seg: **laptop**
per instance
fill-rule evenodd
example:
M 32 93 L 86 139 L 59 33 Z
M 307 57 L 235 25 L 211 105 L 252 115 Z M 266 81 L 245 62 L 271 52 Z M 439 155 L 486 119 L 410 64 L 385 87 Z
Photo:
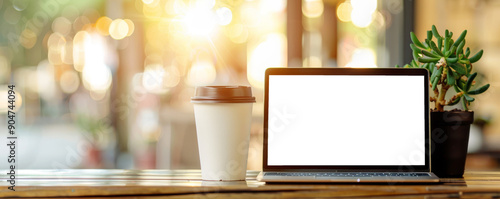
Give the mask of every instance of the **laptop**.
M 406 183 L 426 183 L 439 182 L 439 178 L 430 171 L 429 102 L 429 75 L 426 69 L 385 68 L 268 68 L 265 74 L 263 171 L 258 176 L 258 180 L 266 182 L 328 182 L 377 183 L 381 182 Z

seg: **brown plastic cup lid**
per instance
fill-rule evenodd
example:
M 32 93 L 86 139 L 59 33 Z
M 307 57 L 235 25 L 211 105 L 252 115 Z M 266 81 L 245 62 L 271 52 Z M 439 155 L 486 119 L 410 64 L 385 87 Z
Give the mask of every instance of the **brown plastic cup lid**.
M 195 87 L 195 96 L 191 98 L 191 103 L 255 103 L 255 97 L 252 96 L 252 92 L 251 87 L 245 86 L 204 86 L 200 87 Z

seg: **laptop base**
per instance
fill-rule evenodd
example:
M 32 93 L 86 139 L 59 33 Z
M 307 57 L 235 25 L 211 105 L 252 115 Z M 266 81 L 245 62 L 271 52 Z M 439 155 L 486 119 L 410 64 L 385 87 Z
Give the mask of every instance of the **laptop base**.
M 432 173 L 424 172 L 262 172 L 256 177 L 259 181 L 275 183 L 295 183 L 293 182 L 302 183 L 318 182 L 329 183 L 436 183 L 440 182 L 438 177 Z

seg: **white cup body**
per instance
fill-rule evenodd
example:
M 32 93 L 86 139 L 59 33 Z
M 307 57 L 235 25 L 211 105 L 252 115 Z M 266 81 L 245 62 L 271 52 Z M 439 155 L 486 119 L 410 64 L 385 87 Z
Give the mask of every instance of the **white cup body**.
M 202 174 L 202 180 L 225 181 L 232 181 L 245 180 L 246 175 L 248 152 L 249 146 L 250 128 L 252 117 L 252 103 L 194 103 L 194 110 L 199 151 Z

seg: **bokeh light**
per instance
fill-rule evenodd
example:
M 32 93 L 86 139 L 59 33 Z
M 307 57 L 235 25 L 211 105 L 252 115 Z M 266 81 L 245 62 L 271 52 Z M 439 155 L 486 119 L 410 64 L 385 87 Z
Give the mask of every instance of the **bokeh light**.
M 344 2 L 340 4 L 337 9 L 337 16 L 340 21 L 345 22 L 350 22 L 351 20 L 351 16 L 352 8 L 351 4 L 347 2 Z
M 246 4 L 240 9 L 240 21 L 248 27 L 259 27 L 259 25 L 263 25 L 261 23 L 261 21 L 263 21 L 267 19 L 262 19 L 263 15 L 263 10 L 260 10 L 260 7 L 255 2 L 249 1 L 244 3 Z
M 85 64 L 85 48 L 88 40 L 90 40 L 90 35 L 88 32 L 84 31 L 79 31 L 81 32 L 76 33 L 73 40 L 73 57 L 74 69 L 79 72 L 82 72 L 83 69 Z
M 100 18 L 101 14 L 96 9 L 92 8 L 88 8 L 83 11 L 82 15 L 87 17 L 90 22 L 94 22 L 98 20 Z
M 185 14 L 187 10 L 187 7 L 183 0 L 167 0 L 166 4 L 165 5 L 165 11 L 167 15 L 174 15 Z
M 38 80 L 37 75 L 38 77 L 37 70 L 37 66 L 34 67 L 27 67 L 16 70 L 14 74 L 14 79 L 23 79 L 24 81 L 24 85 L 23 85 L 25 93 L 29 94 L 25 97 L 31 98 L 32 99 L 38 97 L 35 95 L 31 95 L 28 93 L 33 94 L 38 94 Z
M 351 19 L 353 24 L 358 27 L 363 28 L 369 26 L 373 20 L 372 13 L 369 13 L 362 10 L 357 9 L 353 9 L 351 13 Z
M 142 76 L 142 86 L 149 92 L 159 94 L 163 94 L 167 92 L 168 90 L 164 87 L 163 86 L 163 82 L 165 75 L 165 70 L 162 65 L 158 64 L 154 64 L 150 65 L 147 65 Z
M 267 35 L 266 39 L 262 42 L 254 49 L 249 53 L 248 58 L 249 56 L 247 67 L 247 76 L 248 80 L 252 86 L 262 89 L 264 86 L 264 78 L 265 70 L 270 67 L 282 67 L 286 66 L 286 37 L 281 34 L 273 33 L 268 35 Z
M 66 18 L 72 22 L 80 15 L 80 10 L 74 5 L 68 5 L 62 9 L 61 17 L 62 17 Z
M 286 8 L 287 2 L 286 0 L 272 0 L 270 1 L 260 1 L 260 8 L 265 11 L 268 12 L 274 12 L 274 13 L 283 11 Z
M 126 37 L 129 32 L 129 27 L 127 23 L 122 19 L 116 19 L 112 21 L 109 27 L 109 33 L 112 38 L 118 40 L 120 40 Z
M 80 79 L 78 73 L 72 70 L 66 70 L 68 71 L 64 71 L 61 76 L 59 81 L 59 85 L 61 89 L 64 93 L 70 94 L 75 92 L 78 88 L 80 84 Z
M 184 21 L 187 27 L 187 30 L 190 35 L 201 36 L 209 36 L 215 27 L 216 19 L 213 13 L 209 10 L 197 9 L 193 9 L 188 12 L 185 17 Z
M 37 37 L 36 33 L 29 29 L 24 29 L 19 38 L 19 43 L 20 41 L 21 45 L 27 49 L 31 49 L 36 43 L 37 41 Z
M 140 135 L 146 140 L 150 140 L 157 141 L 160 134 L 159 131 L 160 126 L 159 128 L 160 119 L 159 115 L 158 110 L 148 109 L 143 109 L 137 114 L 136 121 L 137 122 Z
M 73 43 L 71 40 L 71 38 L 68 38 L 69 41 L 67 41 L 66 40 L 65 45 L 64 44 L 61 48 L 61 58 L 63 63 L 65 64 L 72 65 L 73 63 Z
M 124 19 L 125 23 L 126 22 L 128 26 L 128 32 L 126 36 L 131 36 L 133 33 L 135 29 L 135 26 L 132 20 L 128 19 Z
M 387 24 L 390 24 L 391 22 L 390 14 L 389 16 L 387 16 L 381 13 L 383 12 L 376 11 L 373 16 L 374 16 L 373 22 L 371 22 L 376 24 L 376 28 L 378 28 L 378 30 L 382 30 L 388 26 Z
M 215 81 L 216 75 L 216 70 L 214 65 L 213 62 L 201 60 L 193 63 L 187 75 L 187 84 L 193 86 L 201 86 L 208 85 Z
M 208 10 L 214 7 L 215 3 L 216 3 L 215 0 L 195 0 L 195 1 L 194 5 L 196 9 L 199 9 Z
M 111 70 L 105 63 L 107 55 L 106 52 L 107 47 L 104 38 L 99 34 L 94 32 L 92 33 L 88 33 L 83 31 L 76 34 L 74 40 L 74 46 L 73 57 L 75 64 L 74 63 L 75 70 L 82 72 L 82 78 L 84 87 L 89 90 L 95 92 L 101 93 L 105 93 L 110 86 L 112 81 L 112 77 Z
M 63 63 L 63 55 L 66 55 L 62 52 L 65 52 L 66 41 L 65 37 L 61 34 L 56 32 L 53 32 L 49 37 L 47 41 L 48 53 L 48 60 L 51 64 L 58 65 Z
M 177 86 L 179 84 L 181 76 L 179 70 L 177 66 L 171 65 L 173 66 L 168 66 L 165 68 L 165 72 L 164 81 L 163 85 L 168 88 L 172 88 Z
M 243 43 L 247 41 L 249 35 L 247 27 L 239 23 L 226 27 L 226 33 L 232 42 L 237 43 Z
M 323 65 L 322 66 L 322 61 L 320 57 L 316 56 L 310 56 L 306 58 L 305 58 L 303 62 L 303 67 L 322 67 Z
M 151 6 L 155 6 L 159 1 L 160 0 L 142 0 L 143 3 Z
M 377 6 L 377 0 L 351 0 L 351 3 L 353 10 L 362 10 L 369 13 L 373 13 L 376 10 Z
M 146 4 L 143 6 L 142 7 L 143 15 L 149 18 L 156 19 L 161 18 L 163 14 L 163 9 L 157 4 L 159 4 L 159 0 L 155 0 L 151 2 L 153 3 L 147 4 Z
M 55 19 L 54 20 L 52 23 L 52 31 L 55 32 L 59 33 L 63 35 L 68 35 L 71 31 L 72 25 L 70 21 L 67 18 L 63 17 L 59 17 Z
M 377 8 L 377 0 L 352 0 L 351 2 L 352 8 L 351 17 L 352 23 L 356 26 L 363 28 L 369 26 L 373 20 L 373 16 Z
M 52 100 L 55 96 L 56 98 L 56 87 L 54 66 L 46 60 L 43 60 L 38 64 L 36 74 L 37 89 L 36 89 L 41 98 L 48 100 Z
M 15 96 L 15 103 L 14 112 L 17 112 L 23 105 L 23 98 L 19 90 L 15 89 L 14 88 Z M 8 95 L 8 90 L 6 89 L 8 85 L 0 85 L 0 98 L 3 99 L 8 99 L 9 93 Z M 0 103 L 0 113 L 7 113 L 9 104 L 8 100 L 1 100 Z
M 21 12 L 18 11 L 13 8 L 15 7 L 6 7 L 4 13 L 3 18 L 7 23 L 12 24 L 17 24 L 19 21 L 21 17 Z
M 77 32 L 85 29 L 83 28 L 87 26 L 92 23 L 90 21 L 86 16 L 80 16 L 78 17 L 77 17 L 73 23 L 73 29 L 76 33 Z
M 0 54 L 0 82 L 7 82 L 8 79 L 11 73 L 10 74 L 11 70 L 10 62 L 4 55 Z
M 361 48 L 354 50 L 354 51 L 352 55 L 351 60 L 346 66 L 346 67 L 359 68 L 373 68 L 377 67 L 376 62 L 376 56 L 374 51 L 370 49 L 366 48 Z
M 27 0 L 19 0 L 11 2 L 13 3 L 13 8 L 17 10 L 17 11 L 21 11 L 25 10 L 28 6 L 29 5 L 29 1 Z
M 89 92 L 91 99 L 93 99 L 95 101 L 100 101 L 104 99 L 105 99 L 105 98 L 108 94 L 108 92 L 104 91 L 98 91 L 90 90 Z
M 185 23 L 184 22 L 184 15 L 180 16 L 177 16 L 171 20 L 164 20 L 160 21 L 158 26 L 159 30 L 163 32 L 164 33 L 169 33 L 174 36 L 176 37 L 181 36 L 185 36 L 187 32 L 187 27 Z
M 220 25 L 224 26 L 230 24 L 232 20 L 232 13 L 230 9 L 226 7 L 222 7 L 216 10 L 217 20 L 219 24 Z
M 108 18 L 110 17 L 102 16 L 96 22 L 96 28 L 99 34 L 106 36 L 109 35 L 109 31 L 111 23 L 112 23 L 112 19 Z
M 112 77 L 111 71 L 108 66 L 107 66 L 102 63 L 97 63 L 93 64 L 86 64 L 82 72 L 83 83 L 85 88 L 89 90 L 94 91 L 101 93 L 106 91 L 110 86 L 111 85 Z

